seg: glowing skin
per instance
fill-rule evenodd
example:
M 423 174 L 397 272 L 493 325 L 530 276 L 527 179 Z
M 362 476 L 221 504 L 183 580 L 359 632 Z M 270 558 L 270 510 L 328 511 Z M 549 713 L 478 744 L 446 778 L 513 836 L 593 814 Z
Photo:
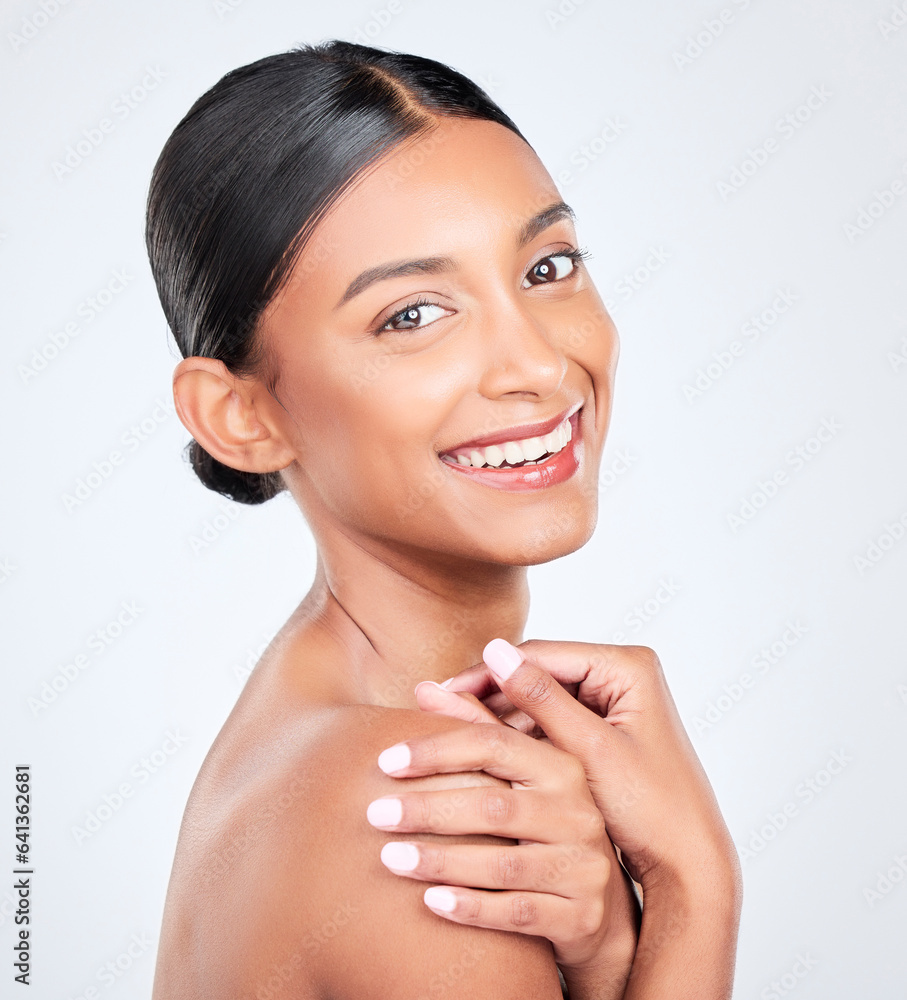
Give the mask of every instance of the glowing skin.
M 226 889 L 205 897 L 194 874 L 219 854 L 207 817 L 222 807 L 236 830 L 280 797 L 294 766 L 319 782 L 243 850 L 246 867 L 261 846 L 270 889 L 268 926 L 276 929 L 261 956 L 261 975 L 325 919 L 337 900 L 358 898 L 362 923 L 386 920 L 379 904 L 343 882 L 345 871 L 370 872 L 392 904 L 424 909 L 421 884 L 385 873 L 378 852 L 391 837 L 367 828 L 366 804 L 400 787 L 374 764 L 380 751 L 403 739 L 461 723 L 420 711 L 412 689 L 420 680 L 440 681 L 481 660 L 483 647 L 494 636 L 520 643 L 530 605 L 525 568 L 573 552 L 589 539 L 596 523 L 598 471 L 609 419 L 618 349 L 617 333 L 583 263 L 562 255 L 580 248 L 570 216 L 553 212 L 522 246 L 519 237 L 531 220 L 563 199 L 535 153 L 511 131 L 490 122 L 443 118 L 435 130 L 398 148 L 358 180 L 320 222 L 287 287 L 267 308 L 261 327 L 276 379 L 272 396 L 266 378 L 238 380 L 212 359 L 186 358 L 173 375 L 179 417 L 208 452 L 232 467 L 261 472 L 280 469 L 315 536 L 319 557 L 313 586 L 259 663 L 210 754 L 190 800 L 170 893 L 154 997 L 169 995 L 186 967 L 182 927 L 194 920 L 202 954 L 216 953 L 225 928 L 245 906 Z M 577 409 L 567 445 L 547 462 L 521 470 L 455 467 L 445 458 L 465 442 L 499 437 L 518 442 L 526 425 L 562 420 Z M 553 968 L 543 939 L 499 933 L 484 937 L 491 969 L 496 955 L 523 956 L 512 968 L 514 996 Z M 270 867 L 297 843 L 321 860 L 346 851 L 343 870 L 328 867 L 321 889 L 311 871 Z M 453 269 L 421 269 L 372 283 L 344 300 L 359 275 L 383 264 L 450 257 Z M 502 783 L 485 774 L 411 779 L 415 788 Z M 374 329 L 418 299 L 430 302 L 382 333 Z M 514 843 L 501 838 L 439 838 L 448 842 Z M 469 938 L 450 927 L 457 955 Z M 397 976 L 404 956 L 387 955 Z M 300 880 L 291 905 L 287 888 Z M 404 960 L 418 973 L 411 949 Z
M 524 571 L 511 566 L 545 561 L 574 550 L 588 539 L 595 524 L 598 468 L 610 406 L 617 337 L 587 272 L 578 264 L 574 275 L 549 284 L 522 288 L 529 268 L 547 255 L 578 246 L 570 220 L 558 220 L 519 252 L 515 247 L 520 226 L 538 211 L 562 200 L 534 153 L 510 131 L 490 123 L 443 124 L 451 133 L 407 180 L 405 208 L 400 210 L 400 187 L 390 187 L 379 173 L 367 178 L 325 226 L 322 236 L 328 246 L 356 244 L 343 269 L 315 270 L 309 289 L 281 303 L 273 314 L 277 355 L 284 360 L 278 394 L 291 413 L 299 413 L 297 441 L 301 473 L 289 469 L 294 490 L 309 515 L 325 561 L 357 566 L 356 579 L 337 596 L 378 648 L 398 646 L 397 610 L 412 591 L 408 582 L 398 591 L 398 577 L 445 597 L 433 626 L 419 638 L 428 646 L 447 629 L 452 611 L 465 611 L 475 624 L 461 636 L 460 668 L 478 660 L 492 620 L 521 631 L 528 603 Z M 438 453 L 486 433 L 554 417 L 580 401 L 581 468 L 569 480 L 544 490 L 504 494 L 443 466 Z M 447 254 L 461 263 L 458 273 L 404 277 L 376 284 L 335 312 L 332 308 L 350 279 L 376 262 L 403 260 Z M 424 296 L 441 306 L 423 308 L 425 329 L 363 336 L 375 319 Z M 571 526 L 539 547 L 539 535 L 562 510 L 570 513 Z M 361 549 L 349 553 L 348 532 L 374 557 L 374 575 L 361 577 Z M 301 324 L 306 331 L 306 349 L 288 358 L 283 346 Z M 419 679 L 441 680 L 455 672 L 447 661 Z M 374 606 L 377 592 L 388 593 L 390 619 Z M 483 612 L 490 590 L 497 596 L 489 618 Z M 337 530 L 338 511 L 345 522 L 343 536 Z
M 610 411 L 618 344 L 616 331 L 584 265 L 555 255 L 578 247 L 573 222 L 562 216 L 518 248 L 520 230 L 533 216 L 563 200 L 542 164 L 520 137 L 493 123 L 444 119 L 421 151 L 418 139 L 399 149 L 344 195 L 318 229 L 284 293 L 266 311 L 264 334 L 276 374 L 276 402 L 261 383 L 241 386 L 250 399 L 240 414 L 244 426 L 260 420 L 268 435 L 243 447 L 248 469 L 281 468 L 319 543 L 317 580 L 295 621 L 315 610 L 344 649 L 343 661 L 306 674 L 310 691 L 330 700 L 415 707 L 410 685 L 388 700 L 385 689 L 416 650 L 434 647 L 453 619 L 469 622 L 412 680 L 440 680 L 481 659 L 483 644 L 496 634 L 518 643 L 529 607 L 524 566 L 547 561 L 575 550 L 591 537 L 597 514 L 597 477 Z M 448 467 L 440 454 L 469 440 L 563 415 L 579 404 L 575 473 L 544 489 L 504 491 Z M 453 257 L 457 270 L 379 280 L 340 305 L 349 283 L 376 265 L 439 256 Z M 373 328 L 417 298 L 438 304 L 420 308 L 414 320 L 375 336 Z M 211 416 L 195 436 L 217 456 L 224 430 Z M 197 372 L 203 359 L 186 359 L 176 373 Z M 400 608 L 407 608 L 406 628 L 401 630 Z
M 288 470 L 293 489 L 328 545 L 339 520 L 368 545 L 395 559 L 429 570 L 443 588 L 451 568 L 447 556 L 472 577 L 478 568 L 468 561 L 499 564 L 541 562 L 573 550 L 587 540 L 595 524 L 597 472 L 610 405 L 617 336 L 588 274 L 580 263 L 570 276 L 524 289 L 525 276 L 535 262 L 577 245 L 574 227 L 566 218 L 555 222 L 519 252 L 515 248 L 520 226 L 540 210 L 562 199 L 530 148 L 511 132 L 492 123 L 445 124 L 455 134 L 437 144 L 408 180 L 402 208 L 399 186 L 389 187 L 380 170 L 365 180 L 324 224 L 320 238 L 336 252 L 269 312 L 267 328 L 279 362 L 278 396 L 294 419 L 293 440 L 299 462 Z M 468 438 L 557 416 L 580 402 L 584 457 L 578 474 L 555 490 L 504 495 L 449 473 L 438 454 Z M 460 262 L 459 272 L 403 277 L 376 283 L 340 308 L 334 308 L 351 278 L 374 264 L 444 254 Z M 415 298 L 432 299 L 439 307 L 422 307 L 423 329 L 368 335 L 372 323 Z M 576 510 L 575 525 L 544 552 L 527 554 L 527 542 L 558 511 L 568 506 Z

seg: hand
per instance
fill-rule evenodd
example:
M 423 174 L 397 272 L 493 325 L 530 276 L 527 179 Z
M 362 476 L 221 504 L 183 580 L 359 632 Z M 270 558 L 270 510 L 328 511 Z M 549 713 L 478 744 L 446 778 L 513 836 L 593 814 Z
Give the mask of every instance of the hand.
M 695 868 L 699 877 L 739 881 L 739 859 L 706 775 L 686 733 L 669 690 L 657 655 L 648 647 L 530 640 L 515 647 L 497 638 L 486 646 L 484 663 L 468 668 L 440 687 L 421 684 L 416 694 L 421 708 L 473 721 L 491 716 L 523 732 L 543 732 L 553 745 L 579 759 L 612 841 L 620 848 L 624 865 L 635 880 L 646 888 L 655 881 Z
M 479 770 L 511 782 L 511 789 L 489 786 L 400 793 L 393 823 L 375 802 L 369 806 L 368 820 L 384 831 L 449 834 L 490 834 L 517 840 L 518 845 L 444 845 L 422 842 L 390 842 L 382 850 L 381 860 L 395 873 L 440 884 L 425 891 L 425 903 L 440 915 L 460 923 L 543 936 L 551 942 L 556 962 L 565 968 L 601 965 L 604 955 L 612 955 L 625 982 L 636 940 L 612 933 L 612 916 L 622 917 L 622 876 L 601 814 L 590 793 L 582 765 L 573 755 L 495 721 L 402 742 L 384 751 L 377 762 L 387 774 L 400 777 Z M 378 803 L 396 802 L 384 797 Z

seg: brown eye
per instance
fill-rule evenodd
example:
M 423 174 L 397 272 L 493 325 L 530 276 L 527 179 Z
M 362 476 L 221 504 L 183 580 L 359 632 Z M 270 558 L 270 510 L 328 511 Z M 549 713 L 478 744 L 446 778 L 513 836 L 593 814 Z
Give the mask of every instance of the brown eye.
M 531 269 L 526 280 L 532 285 L 547 283 L 567 277 L 575 267 L 572 257 L 566 254 L 552 254 L 541 259 Z M 557 260 L 563 262 L 560 272 L 556 264 Z
M 420 300 L 410 304 L 388 318 L 378 329 L 375 333 L 403 332 L 420 330 L 431 323 L 447 310 L 435 303 L 425 300 Z M 437 310 L 439 314 L 431 315 L 431 309 Z M 429 310 L 428 314 L 423 310 Z
M 394 329 L 411 329 L 419 324 L 420 316 L 420 307 L 410 307 L 404 311 L 400 312 L 391 320 L 389 325 Z

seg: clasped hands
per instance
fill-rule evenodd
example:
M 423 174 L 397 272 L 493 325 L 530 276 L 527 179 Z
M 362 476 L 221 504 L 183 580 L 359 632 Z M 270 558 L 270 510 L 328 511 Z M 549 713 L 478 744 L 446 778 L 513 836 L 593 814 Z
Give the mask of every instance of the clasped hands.
M 436 883 L 423 894 L 426 905 L 441 916 L 460 923 L 544 936 L 552 943 L 555 960 L 566 975 L 604 967 L 628 953 L 631 961 L 636 934 L 618 900 L 627 891 L 613 845 L 620 849 L 623 866 L 643 889 L 686 877 L 694 856 L 732 866 L 736 856 L 709 782 L 684 729 L 656 654 L 647 647 L 530 640 L 517 647 L 497 638 L 486 645 L 482 663 L 462 671 L 443 686 L 424 681 L 415 688 L 420 708 L 476 723 L 471 730 L 452 730 L 401 742 L 381 752 L 377 763 L 387 774 L 400 778 L 479 769 L 510 782 L 511 788 L 489 786 L 401 793 L 375 800 L 368 806 L 368 819 L 375 827 L 398 833 L 489 834 L 518 840 L 516 845 L 489 846 L 392 841 L 384 846 L 380 859 L 394 873 Z

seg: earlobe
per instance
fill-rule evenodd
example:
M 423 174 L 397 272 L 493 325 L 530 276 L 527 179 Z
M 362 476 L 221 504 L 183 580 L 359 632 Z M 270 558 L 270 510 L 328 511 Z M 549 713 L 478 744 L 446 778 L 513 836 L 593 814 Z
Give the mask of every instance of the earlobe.
M 200 357 L 190 357 L 182 360 L 175 369 L 173 379 L 173 395 L 179 419 L 203 449 L 224 465 L 241 471 L 263 473 L 284 469 L 294 461 L 296 455 L 282 434 L 280 425 L 263 400 L 268 391 L 254 379 L 242 379 L 230 372 L 220 360 Z

